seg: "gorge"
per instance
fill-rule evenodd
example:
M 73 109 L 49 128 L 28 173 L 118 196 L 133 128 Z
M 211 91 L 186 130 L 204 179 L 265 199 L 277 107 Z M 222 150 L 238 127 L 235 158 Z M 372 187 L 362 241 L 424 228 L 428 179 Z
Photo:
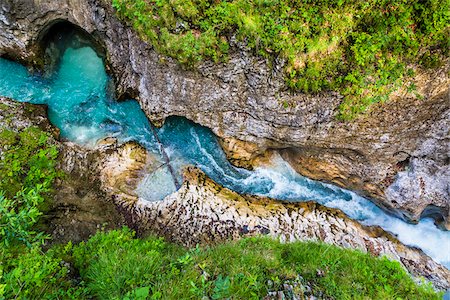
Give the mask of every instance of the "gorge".
M 98 140 L 109 137 L 117 137 L 121 143 L 135 141 L 142 145 L 155 156 L 160 165 L 153 173 L 145 174 L 137 189 L 138 197 L 145 201 L 160 201 L 177 190 L 172 175 L 176 176 L 176 182 L 182 182 L 182 169 L 190 164 L 199 167 L 208 176 L 223 186 L 242 194 L 250 194 L 291 201 L 302 201 L 313 200 L 327 206 L 340 209 L 353 219 L 368 225 L 377 225 L 394 234 L 405 244 L 419 247 L 438 262 L 450 267 L 449 254 L 441 249 L 450 246 L 450 232 L 441 230 L 429 219 L 424 219 L 418 225 L 409 224 L 386 213 L 368 200 L 356 194 L 331 185 L 307 179 L 299 175 L 278 154 L 265 166 L 258 167 L 253 171 L 237 168 L 228 162 L 215 137 L 210 131 L 183 118 L 168 118 L 161 129 L 154 129 L 169 157 L 169 163 L 176 172 L 171 173 L 160 151 L 160 146 L 153 135 L 151 125 L 135 100 L 116 102 L 112 91 L 107 91 L 109 80 L 100 57 L 90 47 L 80 47 L 75 40 L 71 40 L 78 48 L 63 46 L 61 61 L 55 72 L 47 77 L 29 74 L 26 68 L 4 59 L 0 60 L 0 75 L 3 79 L 0 85 L 0 95 L 25 102 L 48 105 L 49 117 L 52 123 L 61 130 L 61 137 L 88 147 L 93 147 Z
M 230 61 L 218 64 L 204 62 L 194 71 L 185 69 L 172 60 L 160 54 L 115 16 L 110 4 L 99 0 L 35 1 L 0 1 L 0 57 L 0 85 L 0 96 L 26 103 L 45 105 L 50 123 L 59 129 L 58 142 L 63 153 L 63 164 L 85 157 L 87 161 L 79 163 L 94 173 L 95 180 L 100 179 L 104 191 L 144 229 L 157 229 L 174 240 L 187 245 L 255 234 L 266 234 L 286 240 L 321 240 L 331 244 L 360 249 L 376 255 L 387 255 L 399 261 L 414 276 L 423 276 L 443 290 L 450 288 L 450 248 L 449 129 L 450 121 L 448 60 L 439 69 L 417 75 L 418 88 L 426 100 L 397 93 L 392 101 L 376 107 L 365 116 L 350 122 L 336 120 L 337 107 L 342 98 L 337 92 L 324 92 L 312 95 L 292 92 L 285 89 L 280 65 L 269 67 L 267 61 L 255 56 L 240 42 L 234 41 Z M 285 227 L 280 225 L 285 218 L 289 219 Z M 218 219 L 209 224 L 207 218 Z

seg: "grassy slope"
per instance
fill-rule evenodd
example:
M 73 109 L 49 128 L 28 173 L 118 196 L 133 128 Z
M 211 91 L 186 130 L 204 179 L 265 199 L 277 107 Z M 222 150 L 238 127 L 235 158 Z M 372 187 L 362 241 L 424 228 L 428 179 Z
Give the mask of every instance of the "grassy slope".
M 254 238 L 231 242 L 209 248 L 188 250 L 165 242 L 161 239 L 150 237 L 143 240 L 135 239 L 129 230 L 124 230 L 98 234 L 90 240 L 75 247 L 73 251 L 74 263 L 79 269 L 91 294 L 101 299 L 120 298 L 127 294 L 133 298 L 132 294 L 146 288 L 155 299 L 199 299 L 206 296 L 216 299 L 232 298 L 237 299 L 261 299 L 270 291 L 283 290 L 282 284 L 288 282 L 298 284 L 295 291 L 302 295 L 302 286 L 310 285 L 315 294 L 341 299 L 357 298 L 384 299 L 408 298 L 413 299 L 429 299 L 437 297 L 428 286 L 418 287 L 397 262 L 375 258 L 369 255 L 324 244 L 299 242 L 290 244 L 283 244 L 267 238 Z
M 441 58 L 449 53 L 450 1 L 431 0 L 425 1 L 379 0 L 356 1 L 350 0 L 302 1 L 274 0 L 243 0 L 221 1 L 191 0 L 112 0 L 118 15 L 133 26 L 139 34 L 161 53 L 173 57 L 183 64 L 191 67 L 203 60 L 226 61 L 229 50 L 229 38 L 233 35 L 246 42 L 255 53 L 271 60 L 278 56 L 287 60 L 285 71 L 287 85 L 293 89 L 312 93 L 324 90 L 336 90 L 346 96 L 340 107 L 341 119 L 351 119 L 368 108 L 370 104 L 386 100 L 391 92 L 398 88 L 414 71 L 406 66 L 438 67 Z M 415 90 L 412 83 L 408 89 Z
M 71 244 L 54 247 L 45 253 L 37 246 L 30 247 L 1 248 L 0 281 L 0 298 L 44 299 L 200 299 L 205 296 L 209 299 L 261 299 L 270 292 L 284 290 L 283 285 L 287 283 L 292 286 L 291 293 L 302 296 L 311 293 L 320 297 L 336 299 L 440 299 L 441 295 L 434 292 L 430 285 L 417 285 L 399 264 L 384 258 L 380 259 L 361 252 L 313 242 L 300 242 L 285 244 L 266 238 L 250 238 L 206 248 L 185 249 L 156 237 L 137 239 L 128 228 L 107 233 L 99 233 L 86 242 L 75 246 Z

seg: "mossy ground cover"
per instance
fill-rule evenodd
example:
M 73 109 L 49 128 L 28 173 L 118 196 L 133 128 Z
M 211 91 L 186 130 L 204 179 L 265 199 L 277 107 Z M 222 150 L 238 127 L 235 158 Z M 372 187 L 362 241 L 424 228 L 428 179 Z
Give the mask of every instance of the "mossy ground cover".
M 30 127 L 18 132 L 6 129 L 0 129 L 0 234 L 1 244 L 8 246 L 15 243 L 31 245 L 45 238 L 44 234 L 33 230 L 46 207 L 54 180 L 62 174 L 56 170 L 56 159 L 58 152 L 56 147 L 47 143 L 50 136 L 37 127 Z
M 74 263 L 79 269 L 89 292 L 100 299 L 110 299 L 135 298 L 137 293 L 143 293 L 150 299 L 201 299 L 205 296 L 209 299 L 261 299 L 271 291 L 283 290 L 283 282 L 298 283 L 296 293 L 303 295 L 302 287 L 311 286 L 314 293 L 337 299 L 353 299 L 357 298 L 378 299 L 426 299 L 439 298 L 428 286 L 417 286 L 397 262 L 381 259 L 356 251 L 343 249 L 325 244 L 300 242 L 285 244 L 266 238 L 250 238 L 206 248 L 187 249 L 168 243 L 157 237 L 149 237 L 145 239 L 135 239 L 132 232 L 127 229 L 105 233 L 99 233 L 88 241 L 73 248 Z
M 346 0 L 304 1 L 270 0 L 243 0 L 221 1 L 191 0 L 112 0 L 113 6 L 122 19 L 132 25 L 142 38 L 152 44 L 160 53 L 174 58 L 184 65 L 191 67 L 206 59 L 218 62 L 227 60 L 230 50 L 230 40 L 233 35 L 243 41 L 257 54 L 274 61 L 277 56 L 286 60 L 285 75 L 287 85 L 292 89 L 309 93 L 331 90 L 339 91 L 345 97 L 340 107 L 340 118 L 348 120 L 367 110 L 372 103 L 386 101 L 391 93 L 404 84 L 407 78 L 414 75 L 414 70 L 408 66 L 423 68 L 434 68 L 440 65 L 442 58 L 448 56 L 450 45 L 450 1 L 428 0 L 423 1 L 383 0 L 352 1 Z M 409 89 L 414 91 L 414 84 Z

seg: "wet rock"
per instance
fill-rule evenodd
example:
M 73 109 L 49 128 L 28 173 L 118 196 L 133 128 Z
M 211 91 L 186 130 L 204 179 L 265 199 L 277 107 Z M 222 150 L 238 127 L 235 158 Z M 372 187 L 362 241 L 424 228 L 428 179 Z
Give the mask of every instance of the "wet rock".
M 230 162 L 235 166 L 250 169 L 254 166 L 254 162 L 256 158 L 264 154 L 265 150 L 266 149 L 262 149 L 255 144 L 250 142 L 246 142 L 232 138 L 220 138 L 219 142 L 227 157 Z
M 250 168 L 249 159 L 268 148 L 284 148 L 294 168 L 302 174 L 321 180 L 335 183 L 376 199 L 377 203 L 387 208 L 396 210 L 407 218 L 417 221 L 425 207 L 437 207 L 445 225 L 449 226 L 450 195 L 448 186 L 449 150 L 449 65 L 448 60 L 441 69 L 417 74 L 416 81 L 418 92 L 424 96 L 423 100 L 399 91 L 390 102 L 374 107 L 368 115 L 353 122 L 345 123 L 336 120 L 337 108 L 342 98 L 337 92 L 309 95 L 289 92 L 284 83 L 283 74 L 283 61 L 277 59 L 272 69 L 264 59 L 254 56 L 243 44 L 233 38 L 229 62 L 221 64 L 204 62 L 194 71 L 186 71 L 169 58 L 160 56 L 129 27 L 116 20 L 110 1 L 90 0 L 0 0 L 0 54 L 28 63 L 37 64 L 42 61 L 42 41 L 51 26 L 62 20 L 70 22 L 85 30 L 105 51 L 109 70 L 116 79 L 118 96 L 135 96 L 148 117 L 157 124 L 161 124 L 165 118 L 171 115 L 183 116 L 208 127 L 225 140 L 234 142 L 224 144 L 230 157 L 237 164 Z M 419 182 L 425 182 L 420 189 L 410 189 L 408 193 L 398 193 Z M 249 142 L 257 146 L 257 150 L 248 149 Z M 237 144 L 244 144 L 244 151 L 236 149 Z M 400 173 L 408 167 L 408 174 Z M 293 104 L 285 108 L 282 103 Z M 309 166 L 299 164 L 307 161 Z
M 144 148 L 136 143 L 131 142 L 118 146 L 114 144 L 111 152 L 103 151 L 105 149 L 97 148 L 101 154 L 100 158 L 102 162 L 98 168 L 100 175 L 100 180 L 102 184 L 102 187 L 112 195 L 121 196 L 121 201 L 130 205 L 137 201 L 138 197 L 135 191 L 145 169 L 147 162 L 147 156 L 150 156 Z
M 314 202 L 296 203 L 287 203 L 259 197 L 247 196 L 242 196 L 218 185 L 196 168 L 188 168 L 185 174 L 185 181 L 179 191 L 158 202 L 150 202 L 140 199 L 133 208 L 134 220 L 142 227 L 166 236 L 187 246 L 194 246 L 198 243 L 214 243 L 230 239 L 237 239 L 243 236 L 266 235 L 288 242 L 299 240 L 312 240 L 321 241 L 343 247 L 358 249 L 371 253 L 376 256 L 385 255 L 402 263 L 409 272 L 415 276 L 422 276 L 431 281 L 439 288 L 450 288 L 450 272 L 444 267 L 435 262 L 421 251 L 404 245 L 395 238 L 378 227 L 366 227 L 350 219 L 339 210 L 324 207 Z

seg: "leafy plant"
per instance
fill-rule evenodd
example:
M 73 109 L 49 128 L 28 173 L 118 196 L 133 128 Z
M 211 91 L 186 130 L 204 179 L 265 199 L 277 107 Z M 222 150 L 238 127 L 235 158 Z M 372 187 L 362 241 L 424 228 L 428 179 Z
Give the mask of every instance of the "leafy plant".
M 52 249 L 47 252 L 43 252 L 39 245 L 34 245 L 30 248 L 21 245 L 14 247 L 7 247 L 0 248 L 0 299 L 85 299 L 88 293 L 88 289 L 85 289 L 82 282 L 75 285 L 70 276 L 70 271 L 68 267 L 68 263 L 64 262 L 62 257 L 67 255 L 67 250 L 72 248 L 69 247 L 61 251 L 56 251 Z
M 55 178 L 62 174 L 56 170 L 56 159 L 59 152 L 55 146 L 47 145 L 49 135 L 36 127 L 29 127 L 18 133 L 8 130 L 2 130 L 2 135 L 11 137 L 2 141 L 4 150 L 1 154 L 3 159 L 0 162 L 0 190 L 3 190 L 6 197 L 11 198 L 15 197 L 19 191 L 33 189 L 39 185 L 41 194 L 48 193 Z
M 450 48 L 450 13 L 450 2 L 434 0 L 420 1 L 386 0 L 353 1 L 343 0 L 309 1 L 265 0 L 252 1 L 242 0 L 225 1 L 131 0 L 112 0 L 113 6 L 121 18 L 133 26 L 135 30 L 159 52 L 176 59 L 183 65 L 192 68 L 205 59 L 219 62 L 228 60 L 232 36 L 245 43 L 257 54 L 272 61 L 279 57 L 286 59 L 285 72 L 286 83 L 291 89 L 309 93 L 331 90 L 339 91 L 344 97 L 340 110 L 340 119 L 349 120 L 364 112 L 374 103 L 386 101 L 391 93 L 400 87 L 407 73 L 407 66 L 413 64 L 435 69 L 447 55 Z
M 134 233 L 127 228 L 106 233 L 101 232 L 86 242 L 74 247 L 73 257 L 83 279 L 94 297 L 101 299 L 147 297 L 147 299 L 187 299 L 207 297 L 214 299 L 260 299 L 266 296 L 271 289 L 282 289 L 283 283 L 295 280 L 300 277 L 312 287 L 314 293 L 341 299 L 361 298 L 380 299 L 411 298 L 424 299 L 439 299 L 439 295 L 435 293 L 430 285 L 417 285 L 399 264 L 386 258 L 378 259 L 366 253 L 313 242 L 300 242 L 285 244 L 266 238 L 251 238 L 210 247 L 191 250 L 168 243 L 160 238 L 150 237 L 142 240 L 134 238 Z M 270 279 L 273 283 L 270 289 L 267 283 Z
M 16 242 L 23 243 L 30 247 L 33 243 L 42 242 L 47 237 L 44 233 L 35 231 L 34 228 L 42 214 L 41 209 L 46 201 L 46 197 L 51 190 L 52 183 L 60 174 L 56 169 L 56 159 L 58 152 L 55 146 L 47 145 L 48 135 L 36 127 L 29 127 L 18 133 L 3 129 L 0 134 L 10 138 L 3 140 L 2 160 L 0 162 L 0 241 L 5 247 Z
M 214 283 L 214 287 L 212 297 L 214 299 L 222 299 L 230 296 L 230 288 L 231 284 L 230 279 L 228 276 L 224 277 L 220 274 L 217 279 L 216 279 Z
M 42 243 L 47 237 L 44 233 L 34 231 L 33 228 L 42 214 L 37 207 L 44 201 L 43 197 L 40 194 L 42 187 L 40 185 L 33 189 L 27 191 L 23 190 L 18 193 L 13 200 L 7 199 L 0 191 L 0 241 L 7 247 L 14 242 L 21 242 L 31 247 L 32 244 L 40 242 Z

